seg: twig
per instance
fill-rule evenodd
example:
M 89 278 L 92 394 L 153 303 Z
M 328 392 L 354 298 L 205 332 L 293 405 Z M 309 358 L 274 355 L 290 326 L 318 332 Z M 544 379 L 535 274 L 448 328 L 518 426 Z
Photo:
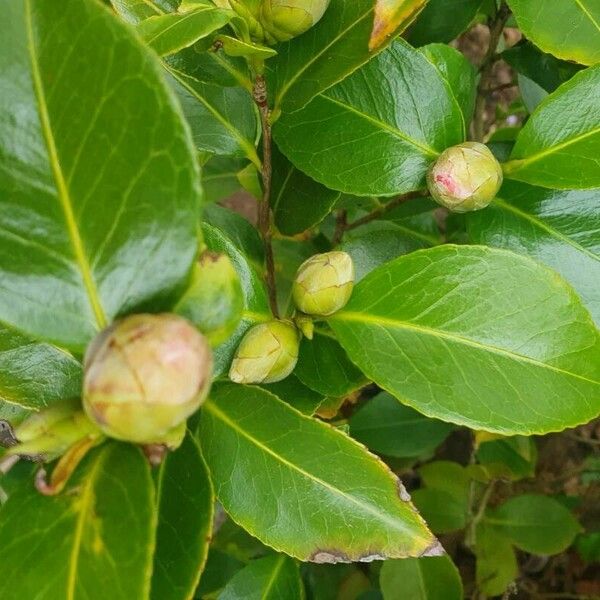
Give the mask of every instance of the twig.
M 493 70 L 493 66 L 497 59 L 496 53 L 499 42 L 506 23 L 511 13 L 505 1 L 503 1 L 494 18 L 489 24 L 490 34 L 489 46 L 480 66 L 481 79 L 478 86 L 476 103 L 473 121 L 473 136 L 476 141 L 483 141 L 485 136 L 485 113 L 488 90 Z
M 411 192 L 398 197 L 375 209 L 366 215 L 359 219 L 346 225 L 344 231 L 349 231 L 377 219 L 398 206 L 412 199 L 422 197 L 426 195 L 426 193 L 422 191 L 417 191 L 415 192 Z
M 587 438 L 583 436 L 574 433 L 566 432 L 566 437 L 575 441 L 593 446 L 600 446 L 600 439 L 591 438 Z
M 275 275 L 275 267 L 272 243 L 272 229 L 270 201 L 272 173 L 272 136 L 269 115 L 267 85 L 263 75 L 257 75 L 254 82 L 253 97 L 259 110 L 262 129 L 262 143 L 263 149 L 262 168 L 263 198 L 259 204 L 258 221 L 258 227 L 264 243 L 266 270 L 266 280 L 270 305 L 272 313 L 275 317 L 279 318 L 277 299 Z
M 480 501 L 477 511 L 471 520 L 469 524 L 465 541 L 470 548 L 474 548 L 476 541 L 476 528 L 484 516 L 490 499 L 495 487 L 496 481 L 492 479 L 485 490 Z
M 344 209 L 342 209 L 337 212 L 336 221 L 336 225 L 334 233 L 332 239 L 332 246 L 335 247 L 340 243 L 347 228 L 347 211 Z

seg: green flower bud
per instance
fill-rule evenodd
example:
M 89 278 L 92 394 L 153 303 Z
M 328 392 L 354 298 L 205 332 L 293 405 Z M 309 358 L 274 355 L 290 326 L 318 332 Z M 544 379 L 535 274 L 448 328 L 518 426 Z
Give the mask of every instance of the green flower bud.
M 241 284 L 237 273 L 228 255 L 211 253 L 207 251 L 202 254 L 195 266 L 190 286 L 174 309 L 176 313 L 191 321 L 206 337 L 212 346 L 217 346 L 229 338 L 239 323 L 244 308 Z
M 295 277 L 292 292 L 295 305 L 301 312 L 312 315 L 327 316 L 331 315 L 345 306 L 350 298 L 354 284 L 355 273 L 352 258 L 346 252 L 334 251 L 313 256 L 301 265 Z
M 284 42 L 305 32 L 317 23 L 328 8 L 330 0 L 262 0 L 261 23 L 265 31 L 265 37 L 269 43 Z
M 496 195 L 502 183 L 503 177 L 502 168 L 491 152 L 485 145 L 475 142 L 465 142 L 444 151 L 430 169 L 427 176 L 427 180 L 429 191 L 436 202 L 454 212 L 461 213 L 482 209 L 489 205 Z
M 238 347 L 228 375 L 233 382 L 246 384 L 273 383 L 285 379 L 294 369 L 298 360 L 300 335 L 296 328 L 291 322 L 274 320 L 269 322 L 256 325 L 245 334 Z
M 84 367 L 83 404 L 86 412 L 105 434 L 117 439 L 143 444 L 161 443 L 171 438 L 171 430 L 177 427 L 199 408 L 207 394 L 212 379 L 212 355 L 207 341 L 189 322 L 178 316 L 170 314 L 153 315 L 141 314 L 131 316 L 117 322 L 97 336 L 87 350 Z

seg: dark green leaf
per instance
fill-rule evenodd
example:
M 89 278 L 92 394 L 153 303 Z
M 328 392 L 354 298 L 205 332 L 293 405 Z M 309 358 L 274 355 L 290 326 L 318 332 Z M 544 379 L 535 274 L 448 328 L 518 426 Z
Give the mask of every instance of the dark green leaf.
M 421 46 L 433 42 L 447 43 L 454 39 L 467 29 L 474 19 L 482 3 L 482 0 L 429 0 L 425 8 L 419 16 L 413 26 L 409 29 L 406 37 L 410 43 L 416 46 Z
M 209 552 L 207 561 L 194 597 L 199 600 L 204 600 L 208 598 L 216 598 L 216 592 L 224 587 L 229 580 L 239 571 L 245 566 L 243 561 L 225 552 L 214 547 L 211 547 Z
M 175 11 L 180 3 L 180 0 L 109 0 L 117 12 L 126 20 L 131 23 L 135 24 L 147 18 L 167 12 Z
M 545 90 L 534 81 L 519 73 L 517 79 L 522 99 L 527 110 L 531 115 L 535 110 L 546 98 L 548 94 Z
M 0 321 L 22 332 L 81 352 L 90 339 L 116 316 L 152 302 L 155 309 L 167 305 L 166 299 L 185 280 L 196 251 L 195 217 L 199 195 L 199 177 L 193 145 L 175 99 L 161 79 L 159 65 L 125 24 L 118 22 L 107 8 L 92 0 L 64 0 L 58 13 L 54 0 L 3 0 L 0 30 L 0 106 L 0 145 L 4 167 L 0 172 L 0 278 Z
M 466 133 L 461 109 L 447 81 L 438 69 L 420 52 L 399 40 L 353 75 L 323 93 L 301 110 L 285 115 L 276 122 L 273 132 L 279 147 L 294 165 L 316 180 L 330 188 L 357 195 L 387 196 L 411 191 L 424 186 L 428 166 L 446 147 L 462 142 Z
M 209 160 L 202 170 L 202 180 L 206 201 L 212 203 L 225 199 L 242 188 L 237 174 L 247 165 L 247 161 L 243 159 L 218 156 L 215 156 Z
M 340 192 L 331 190 L 313 180 L 297 169 L 275 148 L 273 154 L 273 176 L 271 194 L 271 203 L 277 228 L 285 235 L 294 235 L 316 226 L 330 211 L 340 196 Z
M 302 383 L 295 374 L 293 374 L 280 382 L 261 386 L 265 389 L 278 397 L 304 414 L 311 416 L 316 412 L 325 399 L 323 395 L 314 391 Z
M 352 360 L 367 376 L 408 405 L 429 416 L 475 428 L 507 434 L 545 433 L 584 423 L 597 416 L 600 408 L 597 403 L 600 369 L 598 333 L 589 315 L 571 288 L 553 272 L 524 257 L 505 251 L 482 247 L 446 245 L 401 257 L 375 270 L 358 284 L 348 305 L 328 321 Z
M 303 600 L 305 595 L 297 563 L 292 559 L 282 554 L 268 556 L 254 561 L 235 575 L 219 595 L 219 600 Z
M 544 51 L 566 60 L 571 60 L 584 64 L 591 65 L 600 61 L 600 5 L 594 0 L 577 0 L 573 2 L 566 2 L 562 0 L 544 0 L 543 11 L 537 3 L 530 0 L 507 0 L 524 35 Z
M 561 86 L 541 103 L 520 132 L 509 162 L 504 165 L 505 174 L 510 178 L 545 187 L 560 189 L 587 189 L 600 186 L 600 170 L 597 165 L 600 152 L 600 104 L 596 101 L 600 93 L 600 65 L 580 72 Z
M 273 69 L 271 88 L 275 90 L 274 99 L 275 115 L 280 111 L 291 112 L 300 109 L 318 94 L 343 79 L 374 56 L 368 45 L 374 21 L 374 0 L 332 0 L 328 9 L 317 25 L 301 36 L 277 47 L 278 56 L 270 61 Z M 394 39 L 391 34 L 388 39 Z
M 494 526 L 500 533 L 508 538 L 519 548 L 530 553 L 547 555 L 560 553 L 567 549 L 573 542 L 577 534 L 581 531 L 581 527 L 570 511 L 557 501 L 547 496 L 528 494 L 511 498 L 496 510 L 488 511 L 484 523 Z
M 364 375 L 348 358 L 346 353 L 329 331 L 322 330 L 315 330 L 313 340 L 303 339 L 300 348 L 300 354 L 295 373 L 300 380 L 310 388 L 325 396 L 331 396 L 336 398 L 344 396 L 365 385 L 368 381 Z
M 80 393 L 82 376 L 80 363 L 69 353 L 49 344 L 36 342 L 12 329 L 0 325 L 0 405 L 5 403 L 26 409 L 40 410 L 54 402 L 77 397 Z
M 241 87 L 224 87 L 214 83 L 206 82 L 198 76 L 197 63 L 199 56 L 194 50 L 189 49 L 165 59 L 164 65 L 171 78 L 171 82 L 179 98 L 185 115 L 190 125 L 195 145 L 198 149 L 221 155 L 245 157 L 257 166 L 261 164 L 254 144 L 258 128 L 256 112 L 250 93 Z
M 398 457 L 416 457 L 434 450 L 445 438 L 454 427 L 444 422 L 429 418 L 408 407 L 399 404 L 395 398 L 384 392 L 371 400 L 353 415 L 350 421 L 350 435 L 374 451 L 384 455 Z
M 0 512 L 0 593 L 3 600 L 20 600 L 46 597 L 53 600 L 118 600 L 147 599 L 149 595 L 156 519 L 153 486 L 148 463 L 139 450 L 129 445 L 111 443 L 95 451 L 78 470 L 76 478 L 64 494 L 50 498 L 43 496 L 34 489 L 32 482 L 11 496 Z
M 537 449 L 533 438 L 520 436 L 515 436 L 506 438 L 487 441 L 481 444 L 477 451 L 477 460 L 486 467 L 486 471 L 495 477 L 512 478 L 534 477 L 537 458 Z
M 380 574 L 380 584 L 384 600 L 397 600 L 401 597 L 412 600 L 463 600 L 463 594 L 462 583 L 457 569 L 448 556 L 440 556 L 415 559 L 393 560 L 384 562 Z
M 596 322 L 600 324 L 600 241 L 597 233 L 600 228 L 600 189 L 585 191 L 558 191 L 535 187 L 522 183 L 506 182 L 492 205 L 485 210 L 469 214 L 467 219 L 469 235 L 474 242 L 508 249 L 531 257 L 553 268 L 569 281 L 580 295 Z
M 402 485 L 384 464 L 347 436 L 323 423 L 304 416 L 261 388 L 227 384 L 217 386 L 202 410 L 199 437 L 219 499 L 232 518 L 263 542 L 304 561 L 324 562 L 367 561 L 375 558 L 417 556 L 427 552 L 439 552 L 439 546 L 408 500 Z
M 181 447 L 176 451 L 168 454 L 160 469 L 157 490 L 158 522 L 151 592 L 151 598 L 155 600 L 186 600 L 191 597 L 197 585 L 207 557 L 213 522 L 214 494 L 207 467 L 202 457 L 197 441 L 191 436 L 187 435 Z

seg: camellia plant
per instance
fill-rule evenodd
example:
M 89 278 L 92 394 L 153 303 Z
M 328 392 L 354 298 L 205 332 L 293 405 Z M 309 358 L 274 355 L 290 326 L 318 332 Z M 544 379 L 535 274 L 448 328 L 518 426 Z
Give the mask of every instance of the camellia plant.
M 598 597 L 592 563 L 600 557 L 600 525 L 588 499 L 598 497 L 600 383 L 600 8 L 593 2 L 491 0 L 0 0 L 0 599 L 5 600 L 369 599 L 446 600 L 495 597 Z

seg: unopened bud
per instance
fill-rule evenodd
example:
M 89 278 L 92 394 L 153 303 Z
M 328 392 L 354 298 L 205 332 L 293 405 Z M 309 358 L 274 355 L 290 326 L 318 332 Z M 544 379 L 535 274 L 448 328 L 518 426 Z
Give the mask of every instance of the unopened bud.
M 262 0 L 261 22 L 265 31 L 265 36 L 270 43 L 286 41 L 304 33 L 319 21 L 329 6 L 330 0 Z
M 354 284 L 355 272 L 352 259 L 348 253 L 340 251 L 335 251 L 313 256 L 301 265 L 294 280 L 292 294 L 296 306 L 301 312 L 311 315 L 328 316 L 338 311 L 346 305 L 351 296 Z
M 275 320 L 253 326 L 243 337 L 238 347 L 229 372 L 230 379 L 235 382 L 245 384 L 274 383 L 282 380 L 292 373 L 298 360 L 300 335 L 295 326 L 291 322 Z
M 207 341 L 190 323 L 181 317 L 170 314 L 141 314 L 128 317 L 114 324 L 98 336 L 89 347 L 85 356 L 83 402 L 86 412 L 105 434 L 117 439 L 143 444 L 160 443 L 169 438 L 171 430 L 177 427 L 199 408 L 208 393 L 212 378 L 212 355 Z
M 482 209 L 489 205 L 496 195 L 502 183 L 503 177 L 501 166 L 491 152 L 485 145 L 475 142 L 467 142 L 450 148 L 443 152 L 429 170 L 427 180 L 429 191 L 436 202 L 454 212 L 461 213 Z

